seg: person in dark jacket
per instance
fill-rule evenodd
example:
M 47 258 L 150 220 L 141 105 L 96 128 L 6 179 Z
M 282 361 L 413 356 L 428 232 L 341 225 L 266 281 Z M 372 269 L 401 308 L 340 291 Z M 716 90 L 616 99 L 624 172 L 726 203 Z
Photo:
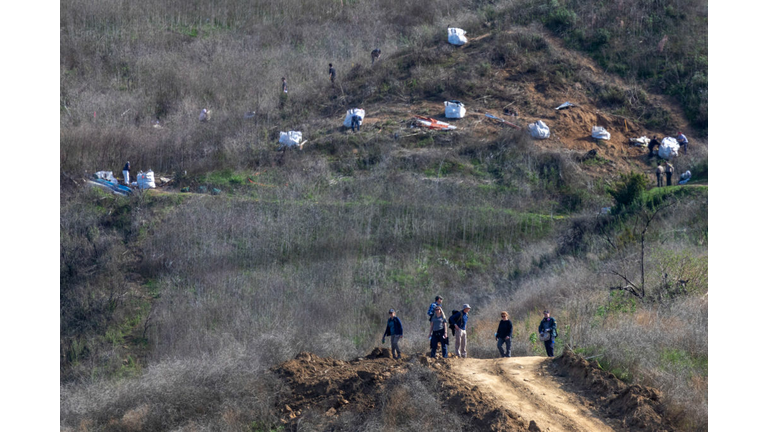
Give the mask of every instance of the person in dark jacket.
M 441 306 L 436 306 L 434 312 L 430 320 L 429 335 L 431 351 L 431 357 L 435 359 L 438 342 L 440 343 L 442 348 L 442 354 L 444 358 L 448 357 L 447 348 L 448 350 L 447 321 L 445 318 Z
M 442 306 L 443 298 L 439 295 L 435 296 L 435 300 L 430 306 L 428 310 L 428 320 L 431 320 L 434 314 L 434 311 L 436 307 Z
M 467 331 L 468 314 L 470 310 L 469 304 L 464 304 L 462 308 L 461 314 L 455 322 L 455 326 L 456 330 L 455 334 L 456 342 L 455 352 L 457 357 L 467 358 L 467 352 L 466 346 L 467 342 Z
M 130 163 L 128 160 L 125 165 L 122 172 L 126 186 L 128 186 L 130 182 Z
M 501 319 L 496 333 L 497 347 L 500 353 L 501 357 L 511 357 L 511 341 L 513 329 L 513 326 L 511 322 L 508 318 L 508 313 L 505 311 L 501 311 Z M 503 344 L 506 344 L 506 350 L 501 349 Z
M 336 75 L 336 71 L 332 64 L 330 62 L 329 65 L 329 72 L 328 70 L 330 80 L 333 85 L 335 83 Z
M 649 158 L 653 158 L 653 152 L 654 148 L 659 147 L 660 147 L 660 141 L 659 141 L 657 136 L 654 135 L 651 140 L 648 146 L 649 152 Z
M 401 320 L 396 315 L 396 311 L 393 309 L 389 309 L 389 317 L 385 331 L 382 340 L 382 344 L 385 343 L 385 338 L 390 335 L 392 355 L 396 359 L 401 359 L 401 352 L 398 344 L 403 336 L 403 328 Z
M 555 339 L 557 336 L 557 324 L 555 319 L 551 317 L 549 311 L 545 309 L 544 314 L 544 318 L 541 322 L 538 328 L 540 339 L 547 339 L 543 341 L 548 357 L 554 357 L 554 347 Z
M 286 94 L 288 93 L 288 89 L 287 82 L 285 76 L 284 78 L 283 76 L 281 85 L 282 93 Z
M 362 119 L 359 115 L 355 115 L 351 118 L 352 130 L 354 133 L 355 129 L 356 127 L 358 132 L 359 130 L 360 132 L 360 127 L 362 120 Z
M 372 66 L 376 60 L 380 58 L 381 54 L 381 51 L 378 47 L 371 52 Z

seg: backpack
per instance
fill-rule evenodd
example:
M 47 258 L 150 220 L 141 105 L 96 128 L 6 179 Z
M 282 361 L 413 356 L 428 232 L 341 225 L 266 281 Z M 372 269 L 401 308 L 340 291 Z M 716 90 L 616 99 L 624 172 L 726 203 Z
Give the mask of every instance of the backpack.
M 450 329 L 455 331 L 456 326 L 458 321 L 461 317 L 461 311 L 455 310 L 453 310 L 448 322 L 449 322 L 449 327 Z

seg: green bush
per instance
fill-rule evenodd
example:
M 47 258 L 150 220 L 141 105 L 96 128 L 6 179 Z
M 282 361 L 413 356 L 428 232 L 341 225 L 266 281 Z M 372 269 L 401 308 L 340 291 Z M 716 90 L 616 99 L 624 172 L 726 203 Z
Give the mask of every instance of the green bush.
M 619 211 L 623 209 L 628 209 L 634 206 L 641 201 L 644 193 L 650 185 L 650 182 L 646 176 L 640 173 L 632 173 L 630 174 L 622 174 L 620 179 L 608 192 L 613 197 L 616 202 L 616 209 Z

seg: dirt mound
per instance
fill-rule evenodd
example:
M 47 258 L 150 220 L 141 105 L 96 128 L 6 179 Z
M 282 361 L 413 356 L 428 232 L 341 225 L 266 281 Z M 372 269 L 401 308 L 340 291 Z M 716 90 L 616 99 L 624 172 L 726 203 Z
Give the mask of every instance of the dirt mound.
M 563 355 L 554 360 L 551 366 L 553 374 L 563 377 L 569 377 L 576 386 L 586 389 L 590 392 L 590 396 L 607 416 L 621 421 L 622 426 L 635 430 L 669 431 L 674 430 L 665 416 L 664 406 L 661 402 L 661 393 L 655 389 L 638 385 L 628 385 L 621 381 L 612 374 L 599 368 L 596 362 L 588 362 L 571 351 L 566 351 Z
M 387 391 L 386 386 L 387 381 L 398 374 L 404 373 L 421 363 L 414 357 L 408 362 L 392 359 L 390 349 L 375 348 L 368 356 L 351 361 L 344 361 L 328 358 L 322 358 L 307 352 L 300 353 L 293 359 L 276 367 L 272 370 L 286 381 L 291 390 L 287 398 L 279 402 L 282 419 L 288 430 L 295 430 L 302 416 L 311 410 L 323 412 L 330 425 L 344 413 L 369 414 L 380 408 L 382 392 Z M 441 396 L 442 408 L 463 415 L 469 426 L 468 430 L 499 431 L 526 431 L 529 427 L 518 415 L 500 407 L 495 401 L 483 396 L 476 387 L 448 372 L 453 360 L 430 360 L 423 363 L 438 373 L 441 384 Z

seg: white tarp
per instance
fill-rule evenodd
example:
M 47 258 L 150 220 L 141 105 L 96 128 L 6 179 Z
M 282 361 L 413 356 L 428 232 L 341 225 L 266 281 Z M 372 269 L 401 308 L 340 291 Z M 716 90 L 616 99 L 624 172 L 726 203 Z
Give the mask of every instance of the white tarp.
M 137 175 L 137 184 L 140 189 L 155 188 L 154 175 L 153 171 L 149 170 L 151 171 L 145 172 L 147 173 L 141 172 Z
M 681 175 L 678 184 L 683 185 L 687 183 L 691 179 L 692 175 L 690 171 L 688 169 L 686 172 Z
M 363 120 L 365 116 L 365 112 L 363 109 L 355 108 L 347 111 L 347 112 L 343 125 L 348 128 L 352 128 L 352 118 L 355 114 L 356 115 L 360 116 L 361 119 L 360 124 L 362 125 Z
M 281 131 L 279 140 L 280 148 L 287 147 L 299 146 L 302 140 L 302 133 L 298 131 L 290 131 L 286 133 Z
M 95 173 L 94 174 L 95 177 L 101 179 L 106 180 L 114 184 L 118 184 L 118 182 L 111 171 L 100 171 Z
M 643 136 L 639 138 L 630 138 L 630 142 L 634 145 L 636 146 L 647 147 L 651 140 L 646 137 L 647 136 Z
M 462 102 L 455 101 L 444 101 L 445 109 L 445 114 L 446 118 L 463 118 L 466 114 L 466 110 Z
M 450 44 L 461 46 L 468 42 L 468 40 L 466 36 L 466 32 L 462 29 L 458 28 L 448 28 L 448 40 Z
M 677 157 L 679 148 L 680 147 L 678 142 L 675 138 L 671 137 L 665 137 L 662 141 L 658 151 L 658 156 L 664 159 L 669 159 L 672 157 Z
M 597 139 L 606 140 L 610 140 L 610 134 L 604 127 L 600 126 L 593 126 L 592 131 L 592 137 Z
M 539 120 L 534 123 L 528 125 L 529 131 L 532 137 L 536 139 L 547 139 L 550 135 L 550 131 L 546 124 L 543 121 Z

